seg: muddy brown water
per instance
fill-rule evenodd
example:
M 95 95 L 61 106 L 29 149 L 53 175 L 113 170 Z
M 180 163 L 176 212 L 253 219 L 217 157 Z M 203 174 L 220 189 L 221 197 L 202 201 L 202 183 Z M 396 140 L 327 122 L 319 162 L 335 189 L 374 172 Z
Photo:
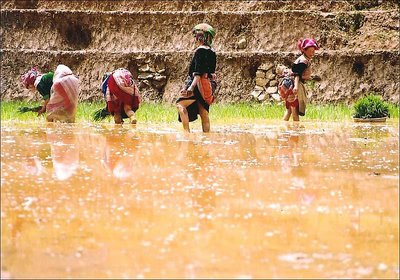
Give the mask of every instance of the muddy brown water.
M 214 125 L 212 133 L 204 134 L 197 129 L 191 134 L 183 134 L 179 126 L 168 127 L 160 125 L 116 126 L 109 124 L 54 124 L 1 122 L 1 248 L 2 278 L 40 277 L 61 278 L 74 277 L 105 278 L 199 278 L 203 277 L 254 278 L 295 277 L 399 278 L 399 141 L 398 122 L 374 124 L 300 122 L 299 124 L 267 121 L 262 124 L 232 125 Z

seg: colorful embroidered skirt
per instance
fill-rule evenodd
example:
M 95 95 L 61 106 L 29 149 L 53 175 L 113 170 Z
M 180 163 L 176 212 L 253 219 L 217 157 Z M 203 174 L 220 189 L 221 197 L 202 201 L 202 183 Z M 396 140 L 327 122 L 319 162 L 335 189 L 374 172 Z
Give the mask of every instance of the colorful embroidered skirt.
M 136 112 L 139 107 L 140 101 L 139 96 L 135 94 L 132 95 L 127 93 L 120 88 L 114 78 L 112 74 L 108 80 L 109 97 L 107 95 L 107 109 L 113 116 L 115 112 L 124 116 L 124 104 L 130 105 L 133 111 Z

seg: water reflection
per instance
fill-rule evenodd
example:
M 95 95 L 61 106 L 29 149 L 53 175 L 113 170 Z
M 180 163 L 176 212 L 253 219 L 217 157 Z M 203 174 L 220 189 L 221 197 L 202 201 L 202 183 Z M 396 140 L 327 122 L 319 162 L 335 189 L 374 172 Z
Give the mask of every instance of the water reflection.
M 141 171 L 137 168 L 134 170 L 136 166 L 134 165 L 136 153 L 140 146 L 139 140 L 135 136 L 133 133 L 129 133 L 129 131 L 124 131 L 121 133 L 115 133 L 111 132 L 106 134 L 104 142 L 102 160 L 101 159 L 102 165 L 107 172 L 111 174 L 116 178 L 121 179 L 126 179 L 135 175 L 133 174 Z
M 63 131 L 57 131 L 51 128 L 46 129 L 47 141 L 50 145 L 51 149 L 51 156 L 54 172 L 54 174 L 57 179 L 62 181 L 67 179 L 74 175 L 76 171 L 79 167 L 79 152 L 80 148 L 78 143 L 75 134 L 67 134 Z
M 210 277 L 247 278 L 298 277 L 307 278 L 398 277 L 398 209 L 399 135 L 397 125 L 372 126 L 348 124 L 271 122 L 264 125 L 215 126 L 215 132 L 185 134 L 176 129 L 139 125 L 135 128 L 100 124 L 49 124 L 43 128 L 39 125 L 1 123 L 2 276 L 17 278 L 23 277 L 158 278 L 195 278 Z

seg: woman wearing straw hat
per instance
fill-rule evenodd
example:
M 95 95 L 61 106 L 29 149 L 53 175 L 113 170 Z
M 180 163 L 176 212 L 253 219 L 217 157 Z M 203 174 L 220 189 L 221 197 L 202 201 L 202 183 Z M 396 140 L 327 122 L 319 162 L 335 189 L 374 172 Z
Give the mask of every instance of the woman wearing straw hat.
M 193 34 L 195 38 L 197 46 L 190 65 L 185 87 L 181 90 L 180 95 L 177 101 L 177 107 L 179 115 L 178 119 L 182 124 L 185 131 L 190 132 L 189 123 L 197 119 L 197 115 L 200 115 L 202 123 L 203 132 L 210 132 L 209 107 L 214 100 L 214 94 L 216 87 L 216 77 L 215 73 L 216 65 L 216 53 L 211 47 L 213 39 L 215 35 L 215 31 L 213 27 L 205 23 L 197 24 L 193 29 Z

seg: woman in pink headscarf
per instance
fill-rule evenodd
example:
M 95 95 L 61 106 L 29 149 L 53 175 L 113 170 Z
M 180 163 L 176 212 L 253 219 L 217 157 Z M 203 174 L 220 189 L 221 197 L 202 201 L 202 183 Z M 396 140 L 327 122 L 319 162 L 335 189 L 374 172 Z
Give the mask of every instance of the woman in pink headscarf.
M 49 72 L 44 74 L 40 73 L 36 66 L 21 76 L 21 82 L 25 88 L 33 91 L 37 90 L 42 97 L 44 101 L 43 106 L 38 108 L 27 108 L 29 107 L 22 108 L 21 112 L 32 111 L 37 111 L 39 116 L 40 115 L 46 112 L 46 107 L 49 101 L 50 97 L 51 89 L 53 84 L 53 80 L 54 72 Z
M 311 61 L 314 55 L 315 51 L 319 49 L 319 47 L 315 39 L 307 38 L 305 39 L 299 39 L 297 46 L 302 54 L 295 61 L 292 67 L 292 72 L 294 76 L 294 85 L 292 90 L 294 95 L 296 98 L 291 102 L 289 102 L 289 107 L 286 101 L 286 107 L 287 109 L 283 120 L 289 120 L 291 114 L 293 114 L 293 121 L 299 121 L 299 116 L 304 116 L 306 107 L 307 99 L 306 90 L 304 84 L 305 81 L 311 79 Z
M 73 74 L 70 68 L 64 65 L 58 65 L 53 78 L 52 95 L 51 93 L 50 99 L 46 107 L 47 113 L 48 111 L 47 121 L 51 122 L 55 121 L 68 122 L 75 122 L 75 118 L 78 101 L 79 87 L 80 82 L 78 78 Z
M 119 68 L 111 73 L 104 81 L 102 87 L 104 87 L 106 97 L 107 105 L 107 109 L 109 113 L 114 116 L 114 120 L 117 125 L 123 123 L 122 118 L 127 117 L 129 118 L 131 124 L 136 124 L 137 120 L 136 119 L 135 113 L 139 107 L 140 101 L 141 103 L 140 97 L 139 90 L 136 84 L 130 71 L 123 68 Z
M 48 112 L 47 121 L 51 122 L 55 121 L 66 122 L 75 122 L 75 118 L 78 100 L 79 86 L 79 80 L 72 72 L 70 68 L 61 64 L 56 69 L 55 73 L 49 72 L 45 74 L 41 74 L 35 67 L 23 75 L 21 77 L 21 81 L 25 88 L 32 90 L 37 90 L 41 95 L 45 101 L 43 107 L 38 111 L 38 115 Z

